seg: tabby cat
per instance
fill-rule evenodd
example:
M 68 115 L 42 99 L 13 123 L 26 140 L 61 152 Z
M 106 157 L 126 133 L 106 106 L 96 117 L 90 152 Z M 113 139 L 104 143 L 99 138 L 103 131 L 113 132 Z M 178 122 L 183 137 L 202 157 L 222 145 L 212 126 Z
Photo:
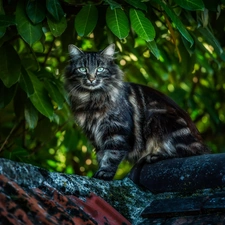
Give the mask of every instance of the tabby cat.
M 94 177 L 105 180 L 112 180 L 119 164 L 124 158 L 134 162 L 144 159 L 147 163 L 151 163 L 163 159 L 175 157 L 182 157 L 209 153 L 208 149 L 203 143 L 199 133 L 196 127 L 186 112 L 181 109 L 174 101 L 158 91 L 146 86 L 130 83 L 123 82 L 123 73 L 114 62 L 114 57 L 115 45 L 111 44 L 102 51 L 96 52 L 85 52 L 73 45 L 69 45 L 70 62 L 66 69 L 65 76 L 65 86 L 70 98 L 72 111 L 77 122 L 82 128 L 96 149 L 99 168 Z

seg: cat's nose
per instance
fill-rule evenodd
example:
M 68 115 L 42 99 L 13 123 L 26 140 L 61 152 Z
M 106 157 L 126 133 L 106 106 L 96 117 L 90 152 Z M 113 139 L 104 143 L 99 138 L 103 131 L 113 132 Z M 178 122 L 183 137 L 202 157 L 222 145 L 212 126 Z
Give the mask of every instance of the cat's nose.
M 94 75 L 90 75 L 89 74 L 88 79 L 91 83 L 96 79 L 96 76 Z
M 89 81 L 93 82 L 95 79 L 96 78 L 89 78 Z

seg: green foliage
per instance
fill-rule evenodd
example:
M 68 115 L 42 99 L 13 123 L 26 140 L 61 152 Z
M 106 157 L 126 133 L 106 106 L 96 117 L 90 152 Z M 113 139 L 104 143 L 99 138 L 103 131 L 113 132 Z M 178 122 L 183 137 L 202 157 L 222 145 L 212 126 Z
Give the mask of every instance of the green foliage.
M 207 144 L 211 147 L 213 152 L 225 152 L 223 133 L 225 129 L 225 105 L 224 101 L 225 87 L 225 52 L 224 24 L 225 18 L 224 7 L 224 1 L 188 0 L 173 0 L 169 1 L 157 0 L 138 1 L 134 0 L 119 1 L 115 0 L 80 1 L 70 0 L 18 0 L 5 1 L 0 0 L 0 129 L 0 156 L 19 161 L 31 163 L 55 171 L 80 174 L 91 176 L 97 168 L 97 164 L 92 146 L 75 123 L 68 104 L 67 96 L 63 87 L 63 72 L 68 60 L 68 44 L 75 44 L 85 50 L 98 50 L 102 49 L 112 42 L 116 43 L 118 53 L 117 62 L 125 73 L 125 80 L 152 86 L 172 97 L 181 107 L 188 111 L 202 133 Z M 125 161 L 118 171 L 117 178 L 122 176 L 131 167 Z
M 61 35 L 65 30 L 67 26 L 67 22 L 65 17 L 61 17 L 63 18 L 58 22 L 51 18 L 52 17 L 47 17 L 47 22 L 50 30 L 53 36 L 57 37 Z
M 64 16 L 64 12 L 61 6 L 61 4 L 59 0 L 46 0 L 46 6 L 47 10 L 54 19 L 59 22 L 62 18 Z
M 94 29 L 97 23 L 98 16 L 98 12 L 97 8 L 93 5 L 86 5 L 85 7 L 84 5 L 77 15 L 75 19 L 75 27 L 78 34 L 78 35 L 82 37 L 85 36 L 89 35 Z
M 179 6 L 184 8 L 184 9 L 196 11 L 194 10 L 204 10 L 205 7 L 203 2 L 201 1 L 203 0 L 190 0 L 192 1 L 188 0 L 189 1 L 185 0 L 175 0 L 173 1 L 179 5 Z
M 194 41 L 193 39 L 182 22 L 176 14 L 172 9 L 172 8 L 168 6 L 168 5 L 164 3 L 166 2 L 161 1 L 160 4 L 172 21 L 175 25 L 176 27 L 184 38 L 189 42 L 190 42 L 191 45 L 193 45 Z
M 140 37 L 148 42 L 149 41 L 153 41 L 155 37 L 155 30 L 151 22 L 147 19 L 142 11 L 134 9 L 130 9 L 130 16 L 131 24 L 134 30 Z
M 27 15 L 32 23 L 35 24 L 41 23 L 45 18 L 45 8 L 43 2 L 43 1 L 38 0 L 40 1 L 27 1 L 26 7 L 26 11 Z
M 32 45 L 41 38 L 43 34 L 42 29 L 42 27 L 40 23 L 38 24 L 33 24 L 31 20 L 27 17 L 23 1 L 19 1 L 18 5 L 17 3 L 16 14 L 16 19 L 17 29 L 19 34 L 24 40 L 26 42 L 31 46 Z
M 17 53 L 11 45 L 6 44 L 0 48 L 0 59 L 1 63 L 0 68 L 1 74 L 0 72 L 0 77 L 6 87 L 10 87 L 18 81 L 20 76 L 21 67 L 20 63 L 20 59 Z M 9 63 L 12 59 L 15 63 L 13 66 Z
M 123 10 L 119 8 L 114 9 L 110 9 L 110 7 L 108 7 L 106 15 L 106 21 L 107 25 L 109 28 L 113 33 L 115 35 L 119 38 L 122 39 L 127 37 L 129 33 L 130 30 L 128 18 L 127 17 Z

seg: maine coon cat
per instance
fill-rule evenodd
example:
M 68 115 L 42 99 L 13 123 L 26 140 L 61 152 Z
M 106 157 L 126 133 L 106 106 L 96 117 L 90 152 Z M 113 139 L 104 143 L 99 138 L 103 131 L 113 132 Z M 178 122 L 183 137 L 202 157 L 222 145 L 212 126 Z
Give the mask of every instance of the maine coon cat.
M 204 145 L 197 129 L 186 112 L 179 107 L 174 101 L 158 91 L 146 86 L 130 83 L 123 82 L 123 74 L 114 61 L 114 55 L 115 45 L 111 44 L 102 51 L 96 52 L 85 52 L 73 45 L 69 45 L 69 50 L 70 60 L 65 73 L 65 86 L 70 98 L 71 104 L 71 108 L 77 122 L 82 128 L 96 149 L 99 168 L 94 177 L 106 180 L 111 180 L 114 176 L 120 162 L 125 158 L 136 163 L 139 160 L 145 160 L 148 164 L 163 159 L 175 157 L 183 157 L 202 154 L 209 152 L 208 148 Z

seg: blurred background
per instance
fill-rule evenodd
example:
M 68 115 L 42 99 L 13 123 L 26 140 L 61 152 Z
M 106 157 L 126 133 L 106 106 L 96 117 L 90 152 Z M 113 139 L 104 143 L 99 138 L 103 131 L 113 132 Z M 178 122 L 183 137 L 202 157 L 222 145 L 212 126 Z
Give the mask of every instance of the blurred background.
M 74 122 L 63 85 L 63 77 L 64 69 L 68 62 L 68 44 L 73 44 L 86 51 L 99 51 L 111 43 L 116 43 L 116 61 L 125 74 L 125 80 L 150 86 L 164 93 L 169 96 L 188 112 L 202 134 L 206 144 L 210 147 L 213 153 L 225 152 L 225 103 L 224 99 L 225 91 L 225 1 L 181 0 L 168 1 L 154 0 L 137 1 L 133 0 L 120 1 L 104 0 L 77 1 L 73 0 L 41 0 L 37 1 L 21 0 L 0 0 L 0 156 L 16 161 L 29 163 L 49 170 L 72 174 L 92 176 L 98 168 L 94 149 L 80 129 Z M 132 165 L 125 161 L 120 166 L 115 178 L 119 179 L 125 176 Z

